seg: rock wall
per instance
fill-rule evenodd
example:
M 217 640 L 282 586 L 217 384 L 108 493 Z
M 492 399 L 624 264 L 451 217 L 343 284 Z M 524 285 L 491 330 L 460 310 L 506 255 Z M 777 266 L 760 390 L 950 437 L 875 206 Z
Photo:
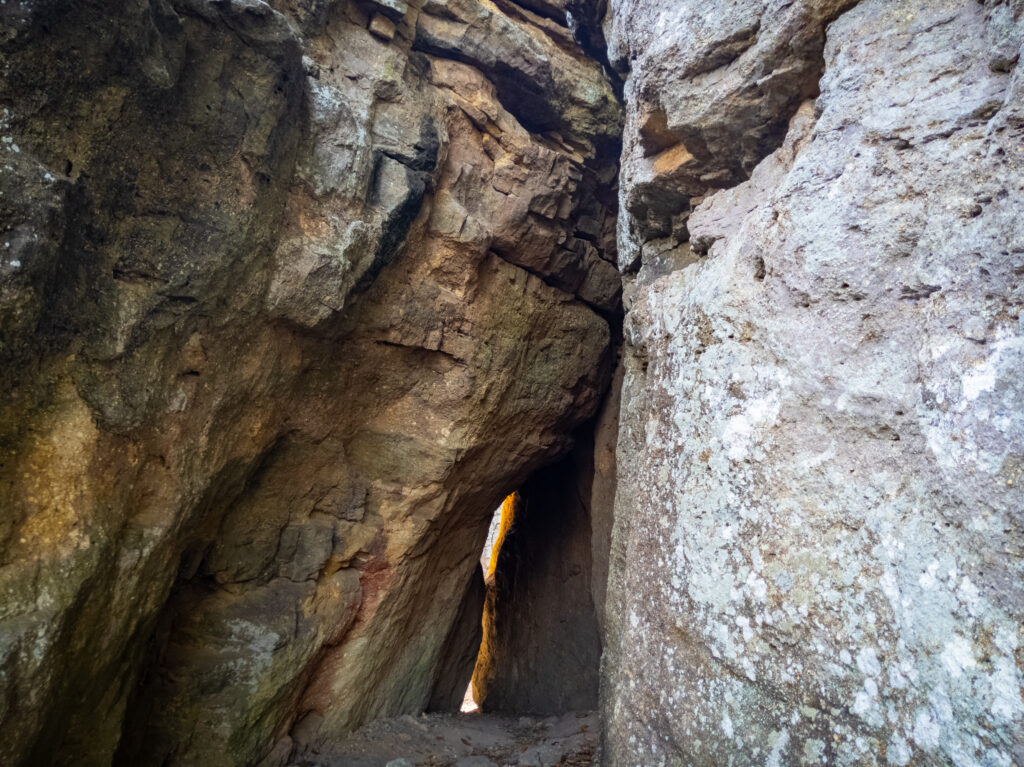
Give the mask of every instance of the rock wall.
M 612 767 L 660 765 L 907 764 L 1003 767 L 1024 763 L 1024 489 L 1024 282 L 1024 4 L 1019 0 L 607 0 L 28 0 L 0 3 L 0 603 L 0 762 L 10 765 L 282 765 L 314 758 L 321 744 L 373 719 L 457 703 L 478 634 L 478 558 L 493 508 L 516 488 L 533 510 L 508 555 L 511 590 L 492 623 L 516 628 L 496 638 L 495 706 L 539 710 L 592 704 L 598 646 L 606 763 Z M 612 348 L 625 307 L 622 362 L 612 384 Z
M 1024 763 L 1024 599 L 1024 417 L 1024 293 L 1024 142 L 1021 2 L 898 0 L 676 3 L 665 0 L 617 0 L 607 21 L 612 63 L 627 79 L 619 259 L 626 278 L 625 365 L 604 669 L 605 760 L 609 765 L 1016 765 Z
M 503 496 L 572 447 L 572 430 L 595 413 L 610 375 L 609 318 L 619 309 L 620 284 L 615 262 L 615 189 L 619 107 L 612 86 L 548 5 L 477 0 L 232 0 L 133 0 L 118 4 L 71 0 L 0 5 L 0 377 L 5 395 L 0 408 L 0 761 L 7 764 L 283 765 L 370 718 L 423 710 L 446 669 L 445 646 L 469 587 L 491 512 Z

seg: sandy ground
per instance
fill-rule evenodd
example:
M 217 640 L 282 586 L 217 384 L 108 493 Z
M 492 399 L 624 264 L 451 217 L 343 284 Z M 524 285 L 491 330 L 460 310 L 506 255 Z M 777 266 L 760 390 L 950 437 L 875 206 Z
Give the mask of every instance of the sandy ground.
M 591 767 L 597 764 L 595 757 L 599 742 L 598 715 L 592 712 L 571 712 L 556 717 L 542 718 L 519 717 L 512 718 L 481 714 L 408 716 L 371 723 L 326 751 L 309 755 L 303 764 L 310 767 Z

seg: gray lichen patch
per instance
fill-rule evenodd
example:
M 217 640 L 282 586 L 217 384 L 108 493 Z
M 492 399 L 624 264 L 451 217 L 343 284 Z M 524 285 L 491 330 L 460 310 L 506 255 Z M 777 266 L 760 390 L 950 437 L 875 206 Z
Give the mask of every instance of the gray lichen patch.
M 1000 128 L 1000 114 L 1012 109 L 1015 80 L 988 66 L 986 10 L 974 3 L 931 4 L 861 2 L 829 27 L 821 92 L 811 118 L 798 111 L 784 144 L 742 184 L 701 201 L 687 222 L 707 250 L 702 259 L 634 286 L 626 322 L 627 360 L 617 516 L 621 518 L 613 548 L 621 552 L 607 608 L 614 622 L 608 658 L 607 741 L 614 765 L 938 764 L 1011 766 L 1024 757 L 1021 655 L 1022 581 L 1020 463 L 1024 448 L 1021 303 L 1020 136 Z

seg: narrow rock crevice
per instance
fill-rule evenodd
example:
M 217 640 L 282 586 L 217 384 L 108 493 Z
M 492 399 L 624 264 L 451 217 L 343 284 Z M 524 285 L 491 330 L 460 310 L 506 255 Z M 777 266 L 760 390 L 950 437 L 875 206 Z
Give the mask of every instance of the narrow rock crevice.
M 703 0 L 149 0 L 50 2 L 0 2 L 0 585 L 0 764 L 242 767 L 454 767 L 579 767 L 636 765 L 993 765 L 1024 763 L 1022 688 L 1022 362 L 1024 6 L 1020 0 Z M 478 560 L 496 505 L 516 493 L 493 570 Z M 484 711 L 455 714 L 471 681 Z
M 597 709 L 598 675 L 601 646 L 591 589 L 592 571 L 592 533 L 590 521 L 590 488 L 593 444 L 583 443 L 566 459 L 533 475 L 517 492 L 510 527 L 503 540 L 484 608 L 484 635 L 473 679 L 474 694 L 483 711 L 510 714 L 549 715 Z

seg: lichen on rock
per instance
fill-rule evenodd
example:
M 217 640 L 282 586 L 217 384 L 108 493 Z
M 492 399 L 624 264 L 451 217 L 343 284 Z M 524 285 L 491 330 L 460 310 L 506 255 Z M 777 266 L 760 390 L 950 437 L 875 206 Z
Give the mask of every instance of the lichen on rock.
M 606 757 L 613 764 L 1016 764 L 1023 758 L 1020 635 L 1021 522 L 1021 343 L 1020 123 L 1016 120 L 1015 69 L 992 65 L 991 33 L 1023 41 L 1005 5 L 955 1 L 921 4 L 863 1 L 854 5 L 779 4 L 779 12 L 741 2 L 730 16 L 703 20 L 751 30 L 742 40 L 696 23 L 659 27 L 649 2 L 622 3 L 615 24 L 660 34 L 650 46 L 685 53 L 634 56 L 628 84 L 623 196 L 628 201 L 674 184 L 679 193 L 659 221 L 685 217 L 685 226 L 649 226 L 650 206 L 630 208 L 619 253 L 633 249 L 637 274 L 627 284 L 626 362 L 605 666 Z M 761 93 L 771 81 L 744 79 L 780 30 L 778 13 L 788 14 L 795 39 L 825 43 L 819 96 L 786 84 L 771 119 L 789 119 L 783 144 L 733 156 L 739 167 L 696 151 L 691 166 L 721 170 L 705 191 L 691 174 L 655 168 L 653 182 L 643 175 L 645 110 L 665 109 L 673 137 L 700 115 L 705 133 L 754 129 L 728 108 L 709 112 L 664 108 L 712 96 L 734 83 Z M 751 176 L 734 185 L 737 169 Z

